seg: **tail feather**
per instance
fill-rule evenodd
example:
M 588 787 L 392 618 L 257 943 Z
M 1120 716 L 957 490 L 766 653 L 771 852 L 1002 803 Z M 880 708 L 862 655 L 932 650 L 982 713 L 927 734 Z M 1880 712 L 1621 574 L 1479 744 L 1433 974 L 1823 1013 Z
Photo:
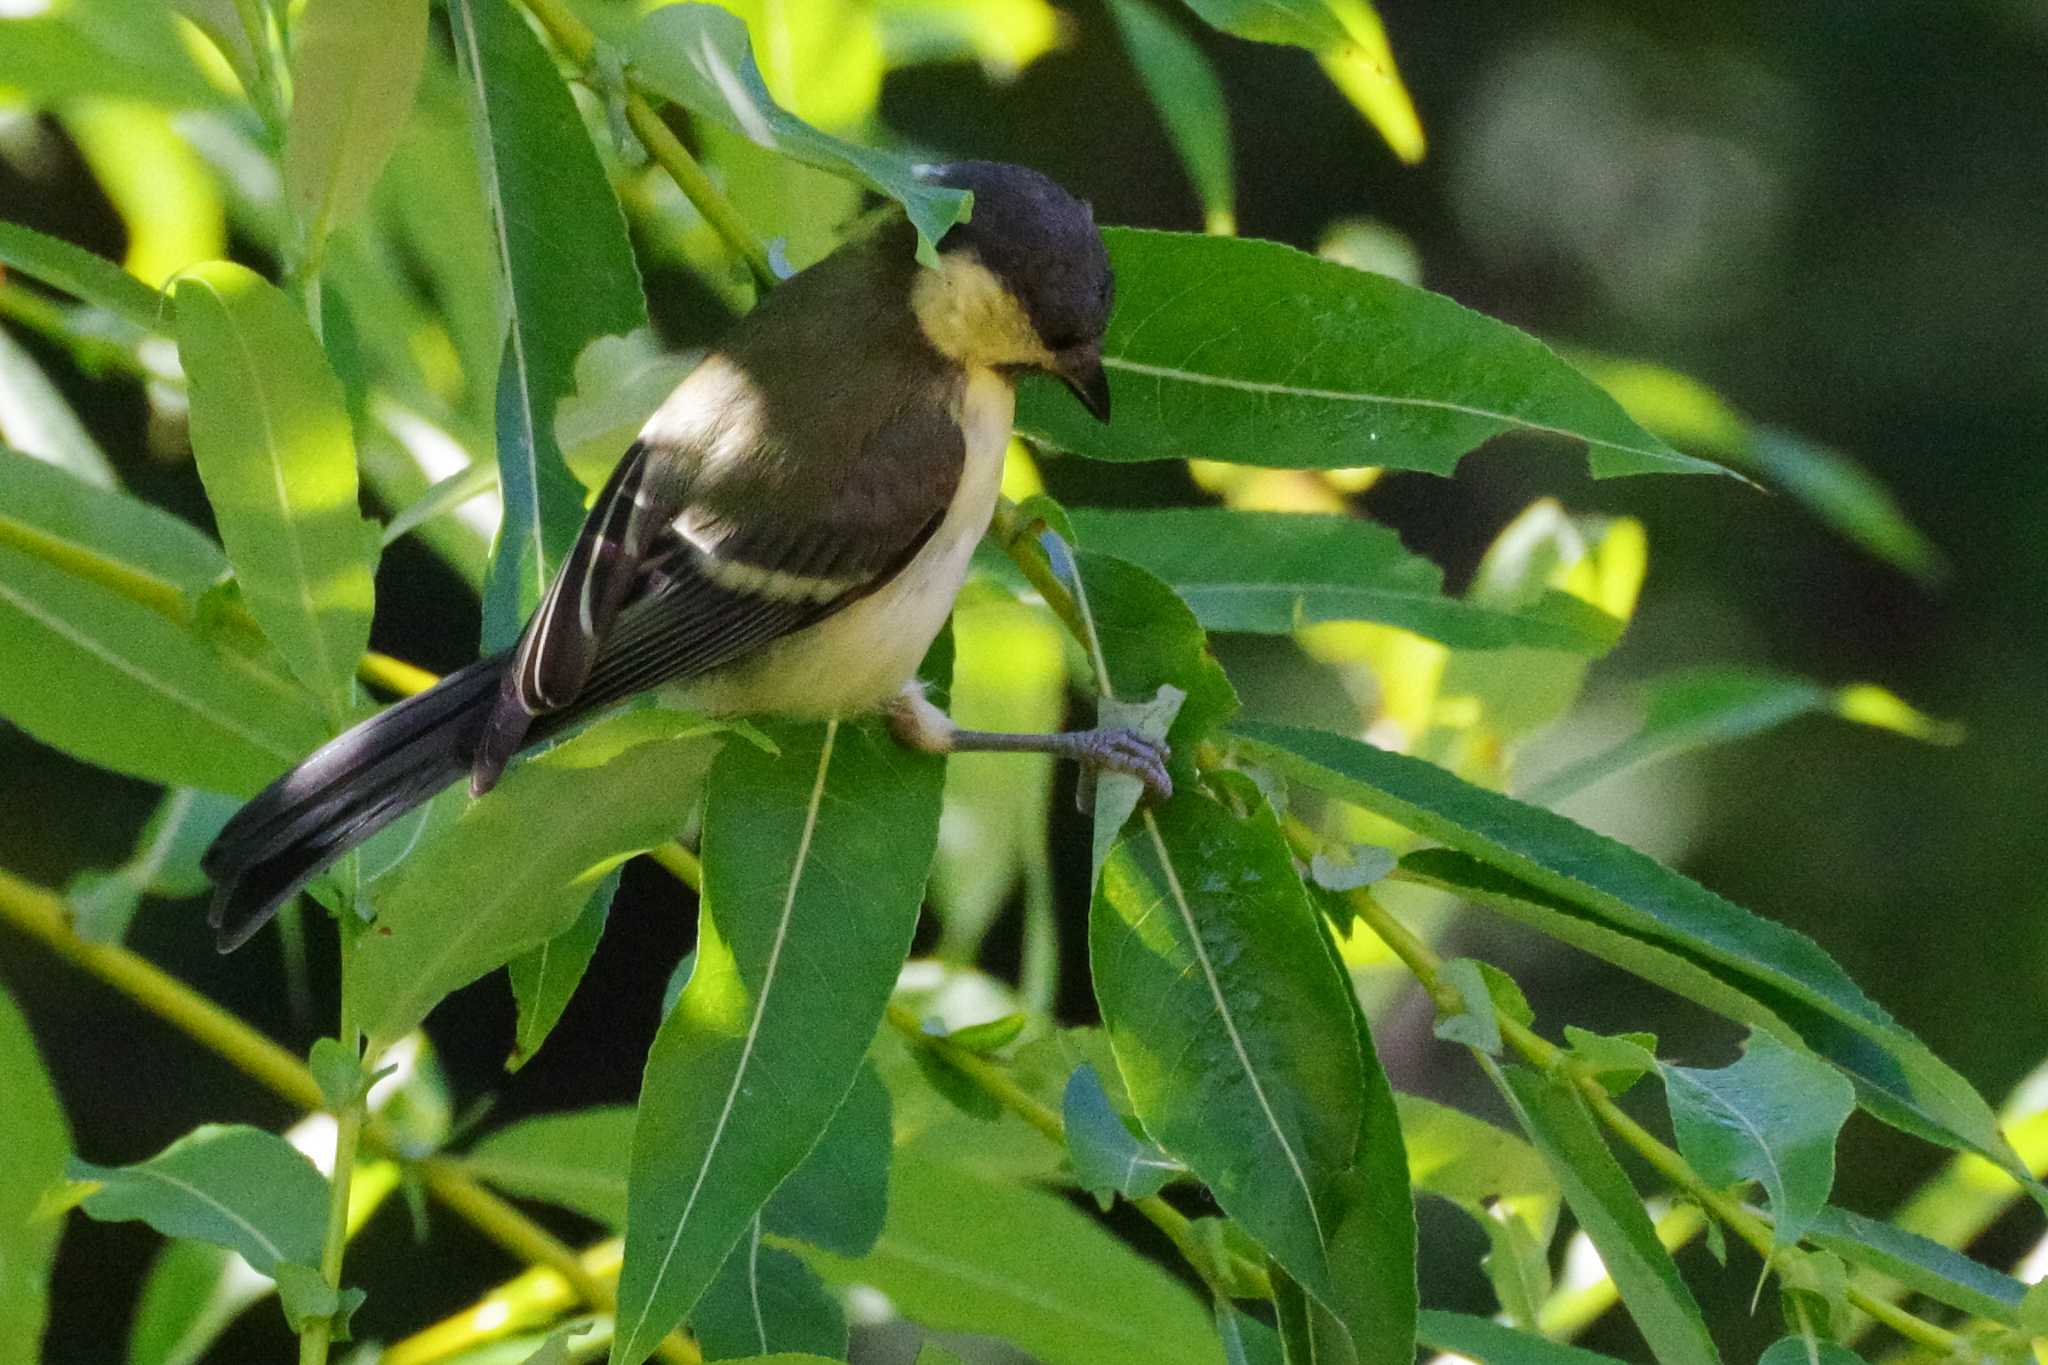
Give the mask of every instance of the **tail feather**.
M 203 871 L 217 884 L 209 918 L 222 952 L 230 952 L 253 936 L 286 901 L 324 868 L 467 771 L 510 660 L 504 653 L 452 673 L 432 688 L 396 704 L 337 737 L 249 801 L 224 828 L 202 858 Z

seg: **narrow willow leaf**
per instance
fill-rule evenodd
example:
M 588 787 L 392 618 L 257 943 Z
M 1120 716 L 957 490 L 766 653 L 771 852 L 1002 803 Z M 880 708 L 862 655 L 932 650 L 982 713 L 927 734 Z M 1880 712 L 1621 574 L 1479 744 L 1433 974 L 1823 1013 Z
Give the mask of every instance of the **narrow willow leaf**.
M 1082 508 L 1069 514 L 1082 543 L 1106 549 L 1160 576 L 1185 600 L 1204 629 L 1285 635 L 1304 625 L 1328 621 L 1372 621 L 1400 627 L 1459 649 L 1486 650 L 1520 645 L 1597 656 L 1613 646 L 1623 624 L 1569 593 L 1547 592 L 1527 608 L 1505 609 L 1443 595 L 1441 569 L 1404 549 L 1395 531 L 1355 517 L 1199 508 L 1111 511 Z
M 713 769 L 703 825 L 705 875 L 694 972 L 650 1050 L 636 1125 L 614 1363 L 637 1365 L 692 1307 L 754 1215 L 817 1142 L 852 1085 L 909 945 L 936 840 L 944 766 L 934 757 L 907 753 L 876 724 L 772 728 L 779 755 L 742 742 L 726 746 Z
M 1019 398 L 1019 430 L 1060 448 L 1111 460 L 1202 458 L 1270 466 L 1333 468 L 1368 464 L 1449 473 L 1467 451 L 1500 432 L 1525 429 L 1587 441 L 1594 475 L 1713 471 L 1717 466 L 1676 453 L 1633 423 L 1609 396 L 1533 338 L 1438 295 L 1269 242 L 1112 228 L 1103 232 L 1117 278 L 1117 301 L 1104 346 L 1104 364 L 1112 379 L 1115 420 L 1099 425 L 1053 387 L 1027 383 Z
M 196 635 L 141 604 L 0 544 L 0 714 L 39 740 L 101 766 L 157 783 L 249 796 L 320 742 L 326 731 L 318 713 L 299 689 L 226 660 Z M 119 726 L 106 723 L 110 715 L 123 717 Z
M 41 1359 L 49 1296 L 49 1273 L 63 1227 L 62 1217 L 38 1210 L 46 1194 L 62 1182 L 71 1150 L 69 1126 L 57 1094 L 43 1066 L 27 1023 L 7 993 L 0 989 L 0 1076 L 6 1077 L 6 1102 L 0 1109 L 0 1199 L 0 1359 L 31 1361 Z
M 1491 1248 L 1487 1270 L 1503 1309 L 1524 1325 L 1534 1326 L 1538 1307 L 1549 1292 L 1548 1248 L 1555 1229 L 1562 1194 L 1546 1163 L 1528 1143 L 1489 1122 L 1415 1096 L 1400 1094 L 1396 1100 L 1410 1176 L 1416 1191 L 1441 1197 L 1467 1213 L 1486 1232 Z
M 292 204 L 310 258 L 318 260 L 329 232 L 351 220 L 367 201 L 410 116 L 424 66 L 428 32 L 427 0 L 312 0 L 292 24 L 292 104 L 287 123 L 282 167 L 286 195 Z
M 106 455 L 32 357 L 13 338 L 7 330 L 0 327 L 0 441 L 99 489 L 113 489 L 118 482 Z
M 2009 1326 L 2021 1326 L 2019 1309 L 2028 1286 L 1945 1245 L 1896 1226 L 1833 1207 L 1824 1208 L 1805 1234 L 1810 1243 L 1854 1263 L 1875 1269 L 1912 1290 L 1976 1316 Z
M 1276 820 L 1262 803 L 1243 821 L 1195 789 L 1186 788 L 1130 825 L 1107 860 L 1091 913 L 1090 954 L 1098 1003 L 1136 1113 L 1152 1139 L 1206 1183 L 1225 1212 L 1242 1224 L 1316 1298 L 1356 1332 L 1369 1330 L 1364 1307 L 1373 1294 L 1363 1257 L 1337 1254 L 1347 1219 L 1361 1201 L 1360 1134 L 1367 1113 L 1366 1081 L 1350 995 L 1296 874 Z
M 819 132 L 775 103 L 756 65 L 744 21 L 713 4 L 680 4 L 661 8 L 641 19 L 630 46 L 634 74 L 661 95 L 779 155 L 855 181 L 903 205 L 920 235 L 920 257 L 936 263 L 936 244 L 954 223 L 966 217 L 967 194 L 922 180 L 907 160 Z
M 1208 231 L 1228 233 L 1235 224 L 1235 188 L 1229 120 L 1221 83 L 1200 48 L 1147 0 L 1112 0 L 1109 7 L 1127 51 L 1202 204 Z
M 1150 701 L 1168 686 L 1186 694 L 1166 734 L 1173 751 L 1169 763 L 1177 781 L 1194 780 L 1193 748 L 1238 710 L 1238 697 L 1212 653 L 1196 619 L 1170 588 L 1143 568 L 1106 554 L 1084 551 L 1076 556 L 1092 622 L 1110 671 L 1109 688 L 1115 696 L 1131 701 Z
M 251 1273 L 234 1253 L 202 1241 L 175 1240 L 165 1243 L 154 1258 L 142 1283 L 129 1331 L 127 1365 L 196 1365 L 235 1318 L 271 1291 L 268 1283 Z
M 126 101 L 146 101 L 172 106 L 220 105 L 227 98 L 205 78 L 189 58 L 167 7 L 154 4 L 98 4 L 44 6 L 25 12 L 33 17 L 0 19 L 0 86 L 26 95 L 33 104 L 47 104 L 84 95 L 110 95 Z
M 102 1221 L 142 1220 L 166 1236 L 198 1239 L 237 1252 L 261 1273 L 271 1274 L 281 1262 L 316 1265 L 321 1255 L 328 1200 L 327 1184 L 309 1160 L 276 1134 L 241 1125 L 202 1125 L 146 1162 L 121 1167 L 101 1167 L 74 1158 L 69 1173 L 73 1180 L 98 1182 L 99 1188 L 82 1202 L 85 1213 Z
M 1754 916 L 1650 858 L 1559 816 L 1469 784 L 1437 766 L 1334 735 L 1284 726 L 1248 722 L 1234 736 L 1239 753 L 1280 773 L 1363 807 L 1498 869 L 1535 890 L 1520 898 L 1659 950 L 1664 963 L 1692 969 L 1686 979 L 1709 988 L 1698 1002 L 1810 1047 L 1857 1081 L 1862 1103 L 1877 1117 L 1932 1140 L 1974 1150 L 1998 1163 L 2038 1194 L 2040 1187 L 2000 1133 L 1990 1109 L 1968 1083 L 1860 991 L 1824 951 L 1801 934 Z M 1416 873 L 1472 879 L 1440 850 L 1411 856 Z M 1593 952 L 1613 946 L 1613 938 L 1595 934 Z
M 508 1070 L 517 1070 L 535 1054 L 557 1022 L 584 976 L 604 931 L 621 872 L 615 867 L 590 895 L 576 919 L 568 928 L 508 963 L 508 978 L 517 1011 L 514 1048 L 506 1064 Z
M 872 1253 L 856 1260 L 815 1251 L 803 1254 L 833 1285 L 869 1285 L 885 1293 L 903 1315 L 931 1329 L 996 1335 L 1049 1365 L 1209 1365 L 1223 1360 L 1206 1311 L 1170 1274 L 1145 1260 L 1059 1197 L 1022 1184 L 993 1181 L 903 1152 L 896 1161 L 886 1226 Z
M 1924 716 L 1881 689 L 1873 689 L 1882 704 L 1856 703 L 1870 685 L 1851 685 L 1858 690 L 1828 688 L 1801 678 L 1734 667 L 1712 666 L 1665 675 L 1644 684 L 1645 710 L 1641 728 L 1620 742 L 1544 777 L 1521 794 L 1523 799 L 1547 806 L 1625 771 L 1714 745 L 1751 737 L 1808 714 L 1833 714 L 1932 742 L 1949 741 L 1955 732 Z
M 453 823 L 428 834 L 409 858 L 374 887 L 375 926 L 357 947 L 350 986 L 357 1019 L 376 1051 L 409 1033 L 445 995 L 569 928 L 605 876 L 626 859 L 676 835 L 695 806 L 704 776 L 721 741 L 722 729 L 684 713 L 647 708 L 617 714 L 513 770 L 488 800 L 471 803 Z
M 465 1164 L 476 1176 L 510 1195 L 545 1201 L 574 1211 L 614 1229 L 624 1227 L 626 1211 L 626 1181 L 634 1119 L 632 1107 L 618 1105 L 536 1116 L 518 1121 L 483 1137 L 465 1158 Z
M 1425 1310 L 1419 1315 L 1418 1336 L 1423 1344 L 1437 1351 L 1451 1354 L 1486 1365 L 1617 1365 L 1613 1358 L 1572 1345 L 1554 1341 L 1532 1331 L 1520 1331 L 1485 1318 L 1450 1312 Z
M 837 1360 L 846 1356 L 848 1330 L 843 1309 L 815 1272 L 788 1251 L 762 1245 L 762 1220 L 755 1219 L 690 1314 L 690 1327 L 708 1362 L 781 1352 L 808 1352 Z
M 1282 1343 L 1274 1329 L 1225 1301 L 1218 1301 L 1215 1311 L 1216 1330 L 1223 1348 L 1226 1365 L 1285 1365 Z
M 243 267 L 217 262 L 182 274 L 175 289 L 179 354 L 190 381 L 191 434 L 196 462 L 246 605 L 294 674 L 338 716 L 351 692 L 354 669 L 368 643 L 379 530 L 359 512 L 355 449 L 341 390 L 302 315 L 283 293 Z
M 1785 1045 L 1767 1032 L 1752 1032 L 1740 1060 L 1722 1069 L 1699 1069 L 1660 1064 L 1680 1150 L 1710 1185 L 1722 1186 L 1755 1179 L 1763 1185 L 1773 1217 L 1773 1243 L 1780 1248 L 1798 1243 L 1821 1211 L 1833 1183 L 1835 1138 L 1857 1104 L 1853 1085 L 1810 1052 Z
M 1788 1335 L 1768 1347 L 1759 1358 L 1758 1365 L 1864 1365 L 1862 1357 L 1837 1341 Z
M 0 264 L 108 311 L 145 330 L 163 332 L 166 322 L 159 294 L 114 263 L 73 244 L 14 223 L 0 222 Z M 10 25 L 10 36 L 19 33 L 18 28 Z
M 129 860 L 114 869 L 79 873 L 64 889 L 74 931 L 87 942 L 114 943 L 121 941 L 145 894 L 177 898 L 196 896 L 210 884 L 200 866 L 200 857 L 240 804 L 233 798 L 179 787 L 166 793 L 145 825 Z
M 191 524 L 144 501 L 89 482 L 68 471 L 13 451 L 0 450 L 0 544 L 30 553 L 77 576 L 116 586 L 133 586 L 139 578 L 153 581 L 132 588 L 131 595 L 145 595 L 170 607 L 181 596 L 194 599 L 226 571 L 228 562 L 217 544 Z
M 1550 1164 L 1579 1223 L 1591 1239 L 1631 1315 L 1660 1365 L 1712 1365 L 1720 1359 L 1697 1305 L 1658 1238 L 1639 1197 L 1604 1142 L 1578 1095 L 1567 1083 L 1520 1066 L 1504 1068 L 1504 1089 L 1527 1133 Z
M 1133 1134 L 1113 1107 L 1093 1066 L 1084 1064 L 1075 1070 L 1063 1095 L 1062 1115 L 1069 1154 L 1077 1181 L 1107 1209 L 1113 1195 L 1137 1198 L 1155 1194 L 1185 1168 L 1151 1143 Z
M 497 385 L 497 446 L 505 513 L 485 595 L 484 649 L 508 646 L 535 605 L 583 520 L 583 491 L 566 470 L 554 432 L 555 408 L 573 388 L 576 357 L 595 338 L 647 326 L 645 302 L 622 215 L 577 109 L 547 53 L 509 0 L 452 0 L 447 13 L 474 123 L 484 192 L 491 212 L 510 325 Z

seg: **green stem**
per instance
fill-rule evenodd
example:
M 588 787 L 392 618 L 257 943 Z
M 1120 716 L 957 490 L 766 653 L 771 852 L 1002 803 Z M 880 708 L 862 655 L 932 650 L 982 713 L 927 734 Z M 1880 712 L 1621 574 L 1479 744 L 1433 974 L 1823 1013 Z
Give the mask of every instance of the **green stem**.
M 1096 674 L 1097 687 L 1101 695 L 1110 695 L 1107 665 L 1085 597 L 1072 592 L 1060 578 L 1037 534 L 1041 524 L 1021 517 L 1016 504 L 1006 497 L 999 499 L 989 533 L 1084 649 Z
M 319 1270 L 324 1280 L 337 1295 L 341 1292 L 351 1193 L 358 1146 L 362 1135 L 366 1106 L 366 1090 L 360 1083 L 337 1113 L 336 1147 L 330 1177 L 330 1195 L 326 1230 Z M 341 918 L 339 1041 L 361 1069 L 362 1038 L 354 1020 L 349 981 L 356 936 L 351 899 Z M 329 1353 L 333 1324 L 330 1318 L 308 1320 L 301 1334 L 300 1365 L 325 1365 Z

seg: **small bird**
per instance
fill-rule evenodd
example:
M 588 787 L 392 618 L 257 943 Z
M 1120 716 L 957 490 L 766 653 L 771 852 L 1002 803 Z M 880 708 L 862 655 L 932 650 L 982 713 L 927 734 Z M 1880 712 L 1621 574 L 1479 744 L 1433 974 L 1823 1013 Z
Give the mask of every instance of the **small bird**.
M 883 712 L 897 740 L 920 751 L 1043 751 L 1139 777 L 1155 795 L 1171 792 L 1162 745 L 1125 729 L 1009 735 L 961 730 L 919 690 L 914 673 L 950 613 L 974 547 L 994 515 L 1019 374 L 1034 369 L 1057 376 L 1098 420 L 1108 420 L 1110 396 L 1100 351 L 1113 299 L 1113 274 L 1090 207 L 1036 171 L 989 161 L 930 167 L 928 180 L 973 192 L 971 217 L 944 234 L 934 269 L 916 261 L 914 229 L 900 216 L 788 279 L 729 331 L 647 422 L 598 495 L 577 540 L 514 648 L 465 667 L 334 739 L 243 806 L 204 854 L 203 868 L 217 886 L 209 917 L 223 953 L 241 945 L 320 870 L 468 771 L 473 795 L 487 793 L 516 754 L 629 697 L 658 688 L 668 702 L 715 716 L 761 714 L 820 719 Z

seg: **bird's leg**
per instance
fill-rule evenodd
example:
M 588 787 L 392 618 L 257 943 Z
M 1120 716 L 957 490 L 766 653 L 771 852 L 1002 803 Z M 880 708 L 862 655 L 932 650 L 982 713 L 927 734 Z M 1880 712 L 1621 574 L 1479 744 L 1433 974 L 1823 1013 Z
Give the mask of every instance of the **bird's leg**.
M 918 751 L 941 754 L 972 751 L 1044 753 L 1076 761 L 1092 769 L 1138 777 L 1152 798 L 1163 801 L 1172 795 L 1173 785 L 1166 768 L 1167 746 L 1128 728 L 1104 728 L 1052 733 L 1005 733 L 961 729 L 912 682 L 883 708 L 892 733 L 901 744 Z

